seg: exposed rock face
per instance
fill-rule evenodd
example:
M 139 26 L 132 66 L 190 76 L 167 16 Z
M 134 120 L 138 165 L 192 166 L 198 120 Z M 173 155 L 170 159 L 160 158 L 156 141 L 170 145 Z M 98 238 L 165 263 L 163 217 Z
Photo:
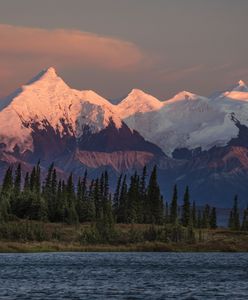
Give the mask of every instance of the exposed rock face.
M 154 160 L 154 154 L 149 152 L 135 151 L 117 151 L 108 153 L 104 152 L 86 151 L 78 151 L 75 156 L 78 161 L 89 168 L 98 168 L 103 166 L 110 167 L 119 172 L 124 170 L 141 169 L 145 165 Z
M 219 206 L 229 206 L 234 194 L 238 193 L 244 205 L 246 204 L 248 175 L 248 89 L 244 82 L 240 81 L 233 87 L 222 92 L 215 93 L 209 98 L 183 91 L 166 101 L 161 101 L 137 89 L 132 90 L 127 97 L 115 105 L 92 91 L 78 91 L 71 88 L 58 76 L 52 67 L 41 72 L 27 84 L 0 102 L 0 178 L 8 165 L 22 162 L 24 170 L 30 170 L 39 159 L 44 173 L 49 165 L 54 162 L 61 176 L 65 176 L 72 171 L 79 177 L 86 168 L 94 175 L 107 168 L 113 174 L 141 169 L 145 164 L 149 168 L 158 163 L 159 178 L 166 197 L 170 201 L 172 184 L 177 183 L 183 190 L 186 185 L 190 185 L 192 198 L 198 201 L 206 201 Z

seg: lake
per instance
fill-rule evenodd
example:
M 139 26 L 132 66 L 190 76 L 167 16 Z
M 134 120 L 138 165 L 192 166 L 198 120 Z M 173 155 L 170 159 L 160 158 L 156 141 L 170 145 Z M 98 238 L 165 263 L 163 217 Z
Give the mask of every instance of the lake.
M 37 254 L 0 254 L 0 299 L 40 299 L 44 300 L 51 299 L 148 299 L 248 299 L 248 254 L 244 253 L 41 253 Z

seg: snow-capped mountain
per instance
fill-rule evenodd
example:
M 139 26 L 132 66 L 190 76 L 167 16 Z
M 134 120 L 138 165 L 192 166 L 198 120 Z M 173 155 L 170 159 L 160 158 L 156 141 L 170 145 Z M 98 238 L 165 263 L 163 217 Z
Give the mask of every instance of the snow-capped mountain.
M 27 168 L 39 160 L 45 169 L 52 161 L 63 172 L 67 173 L 71 171 L 80 175 L 85 168 L 96 171 L 103 168 L 109 168 L 115 172 L 127 171 L 131 169 L 138 169 L 145 165 L 158 164 L 160 174 L 165 193 L 171 190 L 171 185 L 176 182 L 182 185 L 190 184 L 192 189 L 192 195 L 196 197 L 205 193 L 207 199 L 214 202 L 217 194 L 220 199 L 236 192 L 246 195 L 246 187 L 245 183 L 248 179 L 248 88 L 244 82 L 240 81 L 235 85 L 221 92 L 214 93 L 211 97 L 204 97 L 185 91 L 180 92 L 170 99 L 162 101 L 138 89 L 134 89 L 116 105 L 92 91 L 80 91 L 71 88 L 58 76 L 53 68 L 48 68 L 36 76 L 26 84 L 4 99 L 0 101 L 0 166 L 5 167 L 9 164 L 20 162 Z
M 149 159 L 142 159 L 142 152 L 146 158 L 152 159 L 157 155 L 165 155 L 158 147 L 147 141 L 135 131 L 129 129 L 119 116 L 117 107 L 108 101 L 92 91 L 79 91 L 71 88 L 58 76 L 53 68 L 48 68 L 36 76 L 30 81 L 11 95 L 2 101 L 2 105 L 0 109 L 0 134 L 1 152 L 18 155 L 23 159 L 30 161 L 40 159 L 48 162 L 57 159 L 62 156 L 67 158 L 77 153 L 76 157 L 82 159 L 82 154 L 78 151 L 93 151 L 98 152 L 99 164 L 104 161 L 101 157 L 101 153 L 108 153 L 118 151 L 123 151 L 122 156 L 125 160 L 127 155 L 132 162 L 132 157 L 139 157 L 141 161 L 149 162 Z M 84 152 L 87 158 L 91 155 Z M 139 166 L 139 160 L 135 165 Z
M 214 146 L 225 146 L 233 138 L 237 137 L 239 133 L 239 129 L 237 126 L 237 121 L 244 125 L 248 125 L 248 89 L 242 80 L 237 85 L 230 90 L 219 94 L 212 98 L 207 98 L 184 91 L 179 93 L 172 98 L 168 100 L 161 102 L 154 108 L 141 113 L 132 109 L 125 113 L 124 121 L 132 128 L 137 130 L 148 140 L 160 146 L 167 155 L 171 156 L 174 150 L 181 148 L 193 149 L 198 148 L 202 148 L 202 150 L 207 150 Z
M 85 124 L 89 127 L 93 133 L 105 128 L 109 124 L 110 120 L 115 123 L 116 127 L 120 128 L 122 123 L 115 111 L 115 109 L 109 102 L 92 91 L 79 91 L 72 89 L 58 76 L 52 67 L 43 71 L 11 97 L 6 98 L 10 104 L 0 110 L 0 134 L 1 140 L 10 152 L 17 144 L 22 152 L 26 150 L 33 150 L 33 144 L 31 136 L 32 130 L 32 126 L 36 125 L 40 130 L 48 125 L 50 126 L 58 133 L 62 136 L 65 134 L 65 127 L 67 127 L 66 133 L 78 137 L 82 135 Z
M 121 101 L 118 105 L 118 110 L 119 116 L 123 119 L 133 116 L 137 114 L 144 114 L 148 112 L 159 110 L 163 105 L 163 103 L 156 98 L 138 89 L 133 89 L 128 95 L 128 96 Z
M 79 91 L 71 88 L 58 76 L 53 68 L 48 68 L 33 78 L 30 82 L 19 89 L 1 102 L 0 111 L 0 135 L 1 141 L 7 151 L 13 151 L 17 145 L 20 152 L 34 151 L 34 132 L 53 128 L 54 133 L 62 138 L 73 136 L 79 141 L 89 132 L 93 134 L 98 133 L 113 123 L 115 128 L 120 129 L 124 122 L 132 129 L 137 131 L 147 140 L 159 146 L 170 157 L 176 149 L 184 148 L 191 149 L 199 148 L 207 150 L 214 146 L 225 146 L 232 139 L 238 136 L 239 130 L 237 122 L 248 127 L 248 88 L 243 81 L 239 81 L 235 86 L 210 98 L 204 97 L 184 91 L 177 94 L 169 100 L 162 101 L 138 89 L 134 89 L 116 106 L 93 91 Z

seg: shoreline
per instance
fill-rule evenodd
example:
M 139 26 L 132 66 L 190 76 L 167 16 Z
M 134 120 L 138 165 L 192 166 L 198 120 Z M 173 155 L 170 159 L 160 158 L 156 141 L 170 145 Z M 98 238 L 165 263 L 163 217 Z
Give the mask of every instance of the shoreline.
M 20 242 L 0 241 L 0 253 L 33 253 L 56 252 L 58 253 L 63 252 L 173 252 L 178 253 L 182 252 L 186 253 L 197 252 L 228 252 L 232 253 L 237 252 L 248 252 L 248 246 L 242 246 L 239 244 L 215 243 L 193 244 L 171 244 L 159 242 L 148 242 L 124 245 L 112 245 L 108 244 L 88 245 L 81 245 L 76 243 L 66 244 L 68 243 L 48 242 L 45 241 L 41 242 Z
M 172 241 L 169 237 L 161 234 L 165 232 L 164 226 L 152 226 L 148 224 L 115 224 L 114 235 L 110 240 L 99 239 L 96 234 L 93 224 L 87 223 L 75 225 L 71 225 L 56 223 L 50 223 L 31 221 L 15 221 L 0 225 L 0 253 L 28 253 L 51 252 L 248 252 L 248 231 L 232 231 L 224 228 L 212 229 L 194 230 L 194 238 L 188 239 L 187 230 L 184 229 L 185 238 L 177 241 Z

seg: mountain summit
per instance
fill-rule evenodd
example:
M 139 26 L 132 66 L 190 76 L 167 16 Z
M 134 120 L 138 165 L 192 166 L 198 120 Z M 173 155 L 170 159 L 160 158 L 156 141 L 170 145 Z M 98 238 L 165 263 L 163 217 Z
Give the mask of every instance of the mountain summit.
M 236 85 L 232 90 L 232 91 L 247 92 L 248 92 L 248 88 L 244 81 L 243 80 L 239 80 L 237 84 Z
M 57 74 L 55 68 L 51 67 L 42 71 L 16 92 L 4 100 L 5 105 L 0 113 L 0 136 L 6 148 L 12 152 L 17 144 L 21 152 L 28 150 L 33 151 L 32 135 L 35 128 L 41 130 L 47 130 L 48 126 L 61 136 L 69 135 L 78 138 L 85 134 L 86 129 L 93 133 L 97 133 L 106 128 L 112 123 L 117 129 L 121 128 L 124 121 L 132 130 L 137 131 L 149 141 L 161 147 L 167 155 L 171 155 L 175 149 L 185 147 L 192 149 L 199 147 L 207 150 L 215 145 L 225 145 L 233 138 L 237 136 L 239 131 L 235 123 L 234 118 L 244 125 L 248 125 L 248 109 L 245 104 L 248 100 L 248 89 L 244 82 L 240 80 L 234 87 L 210 99 L 185 91 L 179 93 L 169 100 L 162 101 L 138 89 L 134 89 L 117 105 L 113 105 L 107 100 L 91 90 L 81 91 L 70 88 Z M 245 102 L 240 107 L 240 101 Z
M 137 132 L 130 129 L 119 116 L 119 108 L 91 90 L 81 91 L 70 88 L 56 73 L 55 68 L 48 68 L 37 75 L 15 93 L 6 98 L 5 105 L 0 112 L 0 155 L 11 156 L 29 162 L 40 159 L 47 164 L 55 160 L 63 166 L 65 158 L 74 162 L 74 166 L 80 166 L 83 162 L 92 166 L 92 154 L 94 158 L 94 167 L 103 164 L 111 164 L 115 169 L 128 168 L 131 164 L 141 166 L 158 156 L 164 155 L 160 148 L 147 141 Z M 111 160 L 109 156 L 110 151 L 115 161 Z
M 121 118 L 126 118 L 133 115 L 138 114 L 142 114 L 156 110 L 159 110 L 163 105 L 163 103 L 156 98 L 148 94 L 141 90 L 137 89 L 133 89 L 128 95 L 128 96 L 119 103 L 117 107 L 118 107 L 119 114 Z
M 107 100 L 91 90 L 79 91 L 68 86 L 57 74 L 54 68 L 49 68 L 44 70 L 1 102 L 0 111 L 0 166 L 5 167 L 9 164 L 21 162 L 29 171 L 33 164 L 40 160 L 42 168 L 46 169 L 50 163 L 54 162 L 62 174 L 72 171 L 76 174 L 81 175 L 83 170 L 88 169 L 93 173 L 108 167 L 114 172 L 127 172 L 134 169 L 139 169 L 145 165 L 152 166 L 157 163 L 160 174 L 166 178 L 166 184 L 173 184 L 178 181 L 181 185 L 191 184 L 196 196 L 203 194 L 201 178 L 204 178 L 204 185 L 207 197 L 215 197 L 217 192 L 211 196 L 210 193 L 217 185 L 223 188 L 218 189 L 219 196 L 223 197 L 223 191 L 230 193 L 237 193 L 236 189 L 244 186 L 243 193 L 247 194 L 245 187 L 248 177 L 248 88 L 244 82 L 240 81 L 234 86 L 209 98 L 185 91 L 180 92 L 170 99 L 162 101 L 138 89 L 133 89 L 119 104 L 113 105 Z

